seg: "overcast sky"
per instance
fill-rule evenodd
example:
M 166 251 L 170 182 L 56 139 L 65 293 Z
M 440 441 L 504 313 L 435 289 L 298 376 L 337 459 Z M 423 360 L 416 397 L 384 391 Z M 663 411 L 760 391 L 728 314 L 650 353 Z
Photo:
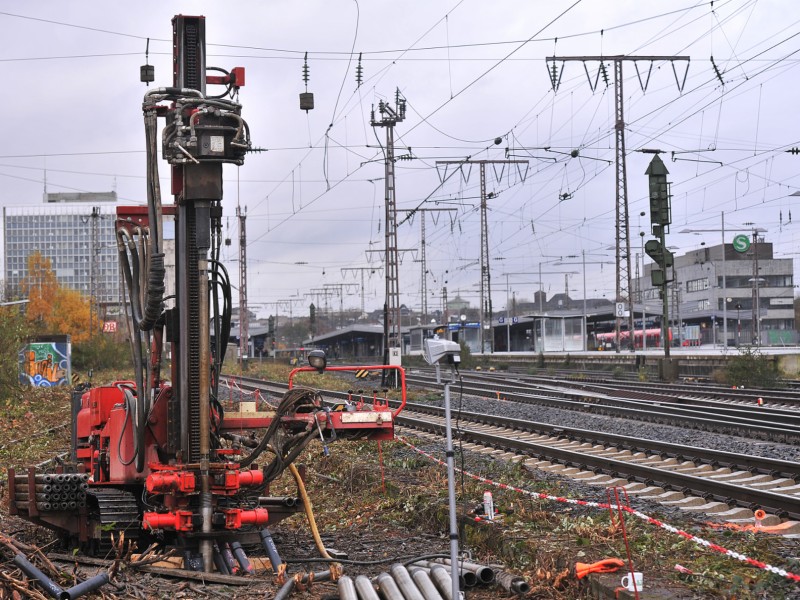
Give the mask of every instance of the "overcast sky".
M 247 209 L 249 295 L 260 316 L 276 312 L 272 302 L 296 296 L 295 315 L 308 310 L 308 289 L 361 280 L 350 268 L 381 267 L 384 243 L 384 129 L 370 127 L 370 109 L 382 99 L 393 103 L 396 87 L 408 101 L 407 118 L 396 127 L 396 153 L 411 158 L 397 163 L 397 208 L 453 208 L 426 214 L 428 310 L 441 307 L 441 288 L 478 304 L 480 229 L 478 168 L 445 171 L 436 160 L 527 159 L 528 165 L 487 167 L 489 242 L 494 309 L 505 309 L 507 290 L 529 300 L 538 287 L 540 262 L 547 296 L 564 291 L 566 269 L 570 296 L 583 297 L 581 259 L 557 258 L 587 254 L 587 296 L 614 298 L 615 180 L 613 64 L 607 62 L 608 87 L 596 61 L 557 63 L 558 90 L 553 89 L 546 56 L 627 55 L 689 56 L 687 62 L 625 62 L 623 75 L 632 252 L 638 252 L 642 229 L 650 239 L 646 168 L 651 156 L 636 151 L 642 148 L 662 148 L 673 190 L 673 223 L 668 240 L 678 253 L 721 242 L 720 233 L 679 234 L 687 228 L 719 230 L 723 210 L 728 229 L 764 228 L 779 257 L 796 253 L 800 210 L 791 194 L 800 189 L 800 157 L 786 152 L 799 145 L 797 87 L 800 52 L 800 6 L 794 0 L 632 1 L 428 1 L 339 0 L 219 2 L 0 1 L 0 64 L 6 89 L 0 170 L 0 205 L 40 206 L 46 178 L 48 192 L 117 190 L 122 203 L 142 203 L 145 197 L 144 139 L 140 103 L 147 88 L 138 79 L 148 39 L 157 85 L 171 85 L 171 17 L 178 13 L 206 15 L 209 66 L 246 68 L 246 85 L 239 94 L 255 145 L 268 151 L 248 156 L 244 167 L 225 166 L 224 212 L 232 239 L 239 235 L 234 213 L 237 202 Z M 420 213 L 398 228 L 400 254 L 401 303 L 421 308 Z M 307 114 L 298 108 L 303 58 L 306 51 L 316 108 Z M 367 279 L 367 310 L 382 306 L 384 285 L 381 271 Z M 235 241 L 224 256 L 235 281 L 239 281 Z M 359 307 L 358 286 L 345 286 L 345 306 Z M 363 70 L 363 85 L 355 85 L 359 53 Z M 167 185 L 168 165 L 161 163 L 162 184 Z

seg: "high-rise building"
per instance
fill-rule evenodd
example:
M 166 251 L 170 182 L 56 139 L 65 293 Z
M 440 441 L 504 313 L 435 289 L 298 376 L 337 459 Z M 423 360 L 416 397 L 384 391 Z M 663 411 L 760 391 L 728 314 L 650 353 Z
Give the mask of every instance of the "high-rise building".
M 115 218 L 114 205 L 102 205 L 72 204 L 65 206 L 50 205 L 37 207 L 8 207 L 3 209 L 4 271 L 6 297 L 12 299 L 21 295 L 20 283 L 28 275 L 28 257 L 37 250 L 51 261 L 53 270 L 59 283 L 89 296 L 94 294 L 96 303 L 100 308 L 119 305 L 120 290 L 117 248 L 114 223 Z
M 109 192 L 61 192 L 53 193 L 45 192 L 44 199 L 44 203 L 73 203 L 96 204 L 113 203 L 117 202 L 117 195 L 115 191 Z

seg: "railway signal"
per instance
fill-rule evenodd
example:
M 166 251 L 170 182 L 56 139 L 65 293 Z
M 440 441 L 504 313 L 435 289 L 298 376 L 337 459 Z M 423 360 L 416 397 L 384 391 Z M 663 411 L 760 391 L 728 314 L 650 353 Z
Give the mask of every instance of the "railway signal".
M 649 179 L 649 189 L 652 232 L 658 239 L 649 240 L 645 244 L 645 252 L 658 266 L 651 271 L 651 281 L 654 287 L 659 287 L 663 303 L 662 312 L 662 333 L 661 337 L 664 348 L 664 355 L 667 360 L 670 355 L 668 328 L 668 302 L 667 285 L 674 279 L 669 275 L 674 265 L 674 257 L 671 251 L 667 249 L 665 237 L 668 227 L 671 222 L 670 197 L 670 185 L 667 180 L 668 170 L 659 156 L 655 153 L 645 173 Z M 662 369 L 662 377 L 669 378 L 666 371 Z

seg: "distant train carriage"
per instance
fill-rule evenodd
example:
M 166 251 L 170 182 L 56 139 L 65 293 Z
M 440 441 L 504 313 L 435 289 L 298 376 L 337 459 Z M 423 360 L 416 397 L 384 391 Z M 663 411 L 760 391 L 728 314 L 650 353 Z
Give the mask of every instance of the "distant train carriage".
M 643 334 L 642 330 L 635 330 L 633 339 L 634 347 L 636 349 L 661 347 L 661 328 L 657 329 L 653 328 L 644 330 L 646 346 L 643 345 Z M 596 333 L 597 347 L 598 350 L 606 350 L 615 349 L 616 343 L 616 332 Z M 622 348 L 630 348 L 630 332 L 626 330 L 620 332 L 620 344 Z M 668 338 L 671 343 L 673 339 L 671 328 L 668 332 Z

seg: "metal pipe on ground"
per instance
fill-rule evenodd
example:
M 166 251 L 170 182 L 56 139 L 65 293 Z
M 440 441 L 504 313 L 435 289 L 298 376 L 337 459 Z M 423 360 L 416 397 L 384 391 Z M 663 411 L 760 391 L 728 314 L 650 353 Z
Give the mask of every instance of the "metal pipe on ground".
M 359 575 L 355 581 L 355 585 L 358 595 L 359 600 L 380 600 L 380 599 L 370 579 L 363 575 Z
M 393 577 L 389 574 L 384 572 L 378 575 L 377 579 L 377 583 L 383 595 L 386 600 L 405 600 L 403 595 Z
M 109 578 L 107 573 L 103 572 L 62 592 L 59 600 L 74 600 L 85 594 L 92 592 L 109 582 Z
M 35 566 L 22 554 L 17 554 L 13 560 L 14 564 L 18 567 L 29 577 L 37 581 L 44 591 L 54 598 L 59 599 L 64 591 L 59 585 L 54 582 Z
M 274 597 L 273 600 L 286 600 L 292 593 L 298 581 L 294 577 L 290 577 L 286 583 L 285 583 Z M 313 581 L 326 581 L 330 579 L 331 575 L 331 570 L 321 572 L 313 573 L 312 578 Z M 304 574 L 301 579 L 302 584 L 308 583 L 309 578 L 309 574 Z
M 338 592 L 340 600 L 359 600 L 354 581 L 348 576 L 342 576 L 337 583 Z
M 527 594 L 530 590 L 530 585 L 526 582 L 524 578 L 504 572 L 500 572 L 496 574 L 496 582 L 507 591 L 519 595 Z
M 452 595 L 452 581 L 450 572 L 441 565 L 437 565 L 436 567 L 430 569 L 430 577 L 434 584 L 445 600 L 453 600 Z
M 477 585 L 478 581 L 478 577 L 474 572 L 464 569 L 459 569 L 459 581 L 462 587 L 473 587 Z M 413 565 L 431 570 L 435 567 L 443 568 L 449 575 L 451 572 L 451 568 L 449 564 L 447 565 L 432 561 L 418 561 Z
M 34 565 L 22 554 L 17 554 L 14 559 L 14 564 L 18 567 L 29 577 L 37 581 L 39 584 L 49 595 L 58 600 L 74 600 L 85 594 L 91 592 L 108 583 L 109 579 L 108 574 L 103 572 L 66 590 L 62 588 L 48 577 Z
M 393 564 L 390 568 L 390 573 L 401 591 L 406 600 L 426 600 L 420 592 L 406 567 L 400 564 Z
M 493 582 L 495 578 L 495 571 L 491 567 L 467 561 L 459 561 L 458 565 L 461 569 L 473 572 L 477 577 L 480 583 L 484 584 L 488 584 Z M 445 565 L 450 565 L 450 559 L 444 558 L 436 559 L 436 562 L 440 562 Z
M 442 596 L 437 589 L 428 572 L 420 568 L 413 568 L 410 572 L 411 576 L 420 592 L 422 593 L 426 600 L 443 600 Z

